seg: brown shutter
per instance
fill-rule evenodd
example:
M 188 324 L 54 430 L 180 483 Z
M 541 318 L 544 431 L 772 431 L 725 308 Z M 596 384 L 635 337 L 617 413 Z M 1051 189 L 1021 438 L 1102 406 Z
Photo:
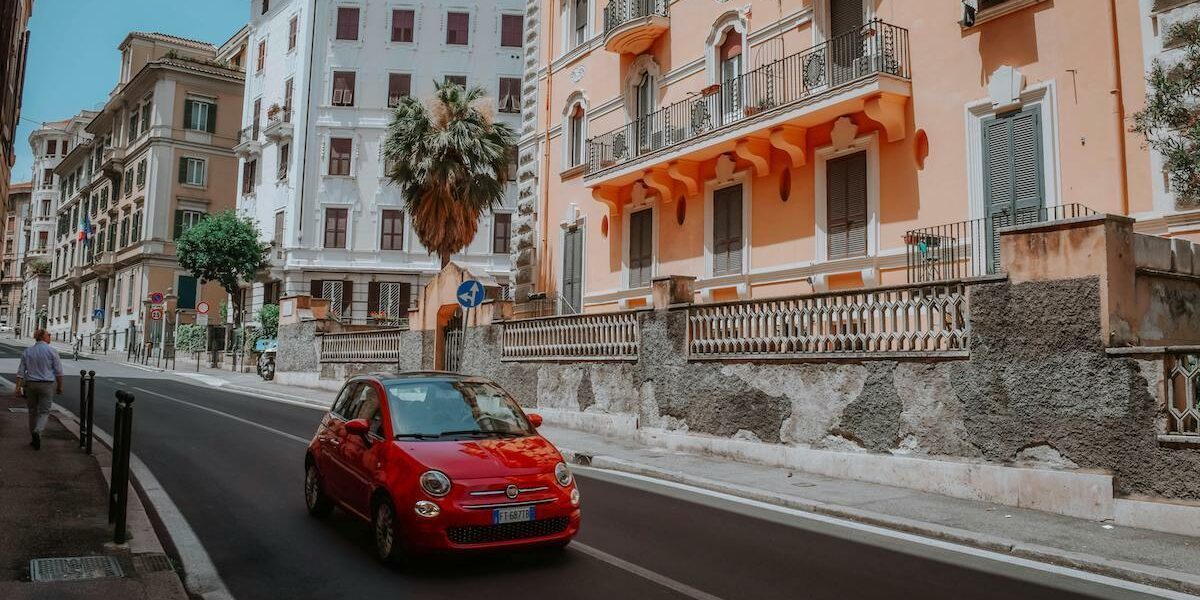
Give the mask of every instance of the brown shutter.
M 348 317 L 352 317 L 353 293 L 353 282 L 349 280 L 343 280 L 343 314 Z
M 323 291 L 323 280 L 312 280 L 310 283 L 310 293 L 311 297 L 316 298 L 321 298 Z
M 737 274 L 741 272 L 743 243 L 742 234 L 742 203 L 743 189 L 740 184 L 718 190 L 714 193 L 713 206 L 713 270 L 715 275 Z
M 399 313 L 398 317 L 403 318 L 407 317 L 408 310 L 411 304 L 412 290 L 411 284 L 407 283 L 400 283 L 400 292 Z
M 374 313 L 379 311 L 379 300 L 380 284 L 376 281 L 368 282 L 368 293 L 367 308 L 368 314 Z
M 866 155 L 864 151 L 831 160 L 827 163 L 827 239 L 828 259 L 834 259 L 865 255 L 866 251 L 867 223 Z

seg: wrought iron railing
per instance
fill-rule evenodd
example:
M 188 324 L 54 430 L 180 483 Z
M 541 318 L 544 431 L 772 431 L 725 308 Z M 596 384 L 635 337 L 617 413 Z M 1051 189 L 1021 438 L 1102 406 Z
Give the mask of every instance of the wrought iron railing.
M 324 334 L 321 338 L 320 347 L 320 362 L 391 362 L 399 360 L 403 330 L 396 329 L 374 331 Z
M 259 140 L 259 128 L 255 125 L 251 125 L 240 130 L 238 138 L 238 145 L 244 144 L 250 142 L 254 142 Z
M 947 282 L 939 285 L 894 287 L 818 294 L 807 296 L 692 306 L 688 310 L 688 349 L 690 359 L 789 359 L 876 353 L 904 353 L 933 354 L 969 350 L 969 309 L 965 283 Z
M 639 354 L 640 332 L 637 313 L 631 312 L 553 317 L 506 322 L 503 327 L 503 342 L 502 359 L 520 361 L 551 360 L 636 360 Z
M 1167 433 L 1173 435 L 1200 436 L 1200 355 L 1193 353 L 1187 354 L 1171 354 L 1166 356 L 1166 370 L 1168 377 L 1166 406 L 1167 410 Z
M 668 16 L 668 5 L 667 0 L 610 0 L 604 10 L 604 31 L 606 35 L 611 31 L 631 21 L 651 16 Z
M 1074 203 L 1063 205 L 1023 209 L 971 220 L 911 230 L 904 235 L 908 281 L 912 283 L 931 282 L 996 274 L 1000 272 L 999 230 L 1004 227 L 1075 218 L 1097 214 L 1093 210 L 1083 204 Z
M 907 29 L 874 20 L 859 31 L 841 35 L 821 44 L 762 66 L 740 76 L 702 90 L 699 96 L 677 102 L 611 131 L 587 140 L 588 162 L 586 176 L 590 176 L 719 131 L 751 118 L 781 109 L 871 75 L 885 74 L 905 79 L 911 78 Z
M 273 112 L 268 113 L 268 121 L 267 126 L 269 127 L 281 123 L 291 123 L 292 119 L 292 109 L 288 108 L 281 108 Z

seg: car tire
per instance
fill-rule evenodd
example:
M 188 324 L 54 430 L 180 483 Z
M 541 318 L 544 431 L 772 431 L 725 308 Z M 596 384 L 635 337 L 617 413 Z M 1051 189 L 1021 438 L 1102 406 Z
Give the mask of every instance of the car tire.
M 392 567 L 399 566 L 401 554 L 400 533 L 398 519 L 394 504 L 388 497 L 382 497 L 375 502 L 372 514 L 372 537 L 374 542 L 376 558 L 383 564 Z
M 319 472 L 315 464 L 310 462 L 306 468 L 305 483 L 305 498 L 307 510 L 312 517 L 323 518 L 330 514 L 334 505 L 332 500 L 324 490 Z

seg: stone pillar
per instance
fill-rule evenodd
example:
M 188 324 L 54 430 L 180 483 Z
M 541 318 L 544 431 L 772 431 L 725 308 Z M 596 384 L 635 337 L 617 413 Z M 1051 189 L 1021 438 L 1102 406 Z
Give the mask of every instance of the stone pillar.
M 511 252 L 512 271 L 511 282 L 514 286 L 514 301 L 525 302 L 532 291 L 543 291 L 538 280 L 539 202 L 541 195 L 540 180 L 538 172 L 540 146 L 539 127 L 540 109 L 538 90 L 538 74 L 540 55 L 539 31 L 541 27 L 540 10 L 541 2 L 537 0 L 527 0 L 526 15 L 524 21 L 524 68 L 522 88 L 522 123 L 518 148 L 518 169 L 517 178 L 518 192 L 517 209 L 513 221 Z
M 670 275 L 652 279 L 652 298 L 654 310 L 665 310 L 680 305 L 691 304 L 694 300 L 694 284 L 697 278 L 692 276 Z

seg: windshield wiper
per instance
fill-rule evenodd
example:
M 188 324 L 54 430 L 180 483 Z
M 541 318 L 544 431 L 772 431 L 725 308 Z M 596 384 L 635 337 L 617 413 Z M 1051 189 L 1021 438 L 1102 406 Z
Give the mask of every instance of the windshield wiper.
M 523 435 L 518 433 L 502 431 L 487 431 L 475 429 L 471 430 L 445 431 L 439 434 L 443 436 L 450 435 L 482 435 L 513 436 L 518 436 Z
M 417 433 L 401 433 L 395 435 L 394 438 L 399 439 L 403 438 L 422 439 L 435 439 L 441 436 L 439 434 Z

